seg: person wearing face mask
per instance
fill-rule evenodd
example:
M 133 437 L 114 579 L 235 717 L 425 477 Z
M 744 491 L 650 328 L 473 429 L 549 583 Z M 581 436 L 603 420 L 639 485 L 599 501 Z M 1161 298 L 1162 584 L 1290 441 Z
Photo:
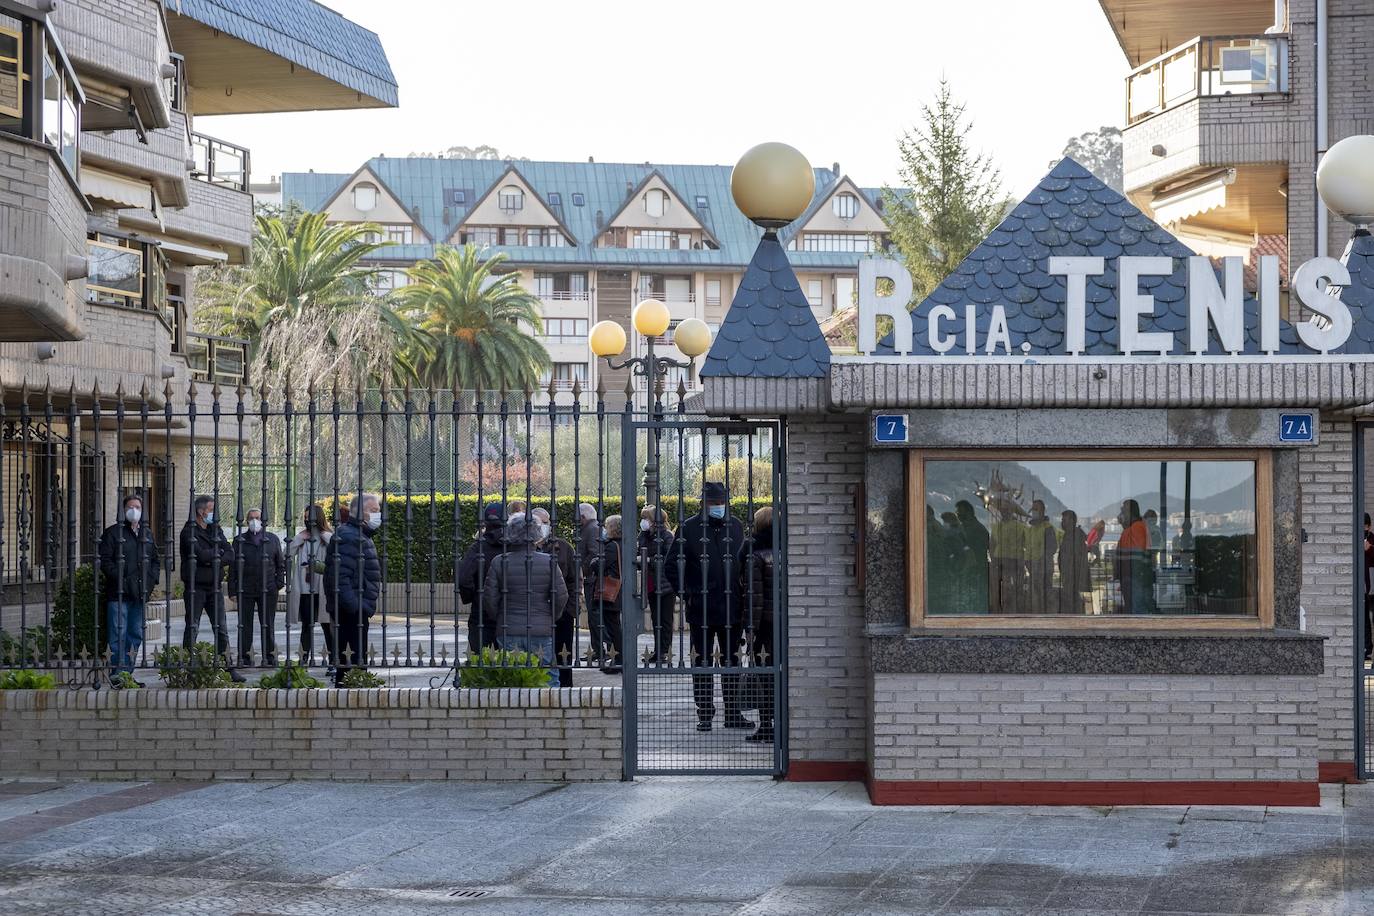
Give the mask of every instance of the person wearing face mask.
M 569 598 L 555 621 L 554 644 L 554 658 L 559 663 L 557 687 L 573 687 L 571 663 L 575 657 L 576 601 L 578 574 L 575 551 L 567 541 L 559 537 L 553 532 L 550 513 L 545 509 L 538 506 L 529 513 L 539 526 L 539 540 L 536 545 L 536 549 L 554 558 L 562 575 Z
M 467 637 L 471 657 L 477 657 L 483 648 L 498 648 L 495 634 L 486 627 L 483 605 L 483 589 L 487 570 L 491 562 L 503 553 L 505 517 L 501 503 L 493 502 L 485 506 L 482 513 L 482 529 L 460 561 L 457 578 L 460 600 L 470 608 L 467 623 Z
M 739 552 L 744 544 L 743 523 L 729 515 L 726 487 L 722 483 L 708 482 L 703 485 L 702 512 L 685 521 L 677 537 L 675 575 L 681 569 L 678 590 L 684 601 L 691 645 L 691 663 L 694 668 L 718 667 L 729 664 L 739 668 L 741 661 L 743 607 L 735 586 Z M 699 731 L 710 731 L 715 713 L 713 674 L 693 674 L 693 691 Z M 725 728 L 753 728 L 753 724 L 741 714 L 738 694 L 739 674 L 722 674 L 721 683 L 725 712 Z
M 354 509 L 347 522 L 340 526 L 327 546 L 324 585 L 326 605 L 336 628 L 338 655 L 335 671 L 335 686 L 340 687 L 351 667 L 366 667 L 367 633 L 370 618 L 375 615 L 382 584 L 382 572 L 379 555 L 372 540 L 382 525 L 381 500 L 376 494 L 360 493 L 351 504 Z
M 179 539 L 181 576 L 185 590 L 185 624 L 182 641 L 183 648 L 189 656 L 197 640 L 202 613 L 209 616 L 214 637 L 216 654 L 231 665 L 222 586 L 229 564 L 229 545 L 218 523 L 214 497 L 199 494 L 193 501 L 192 516 L 182 528 Z M 231 677 L 237 682 L 243 682 L 246 678 L 231 668 Z
M 544 528 L 532 515 L 512 514 L 506 524 L 505 551 L 491 561 L 485 578 L 483 610 L 487 623 L 504 650 L 524 652 L 537 657 L 543 665 L 549 667 L 549 686 L 559 686 L 559 677 L 554 656 L 555 621 L 564 611 L 569 597 L 564 576 L 553 557 L 536 549 Z
M 137 495 L 128 495 L 122 500 L 122 521 L 107 528 L 100 538 L 98 552 L 104 583 L 108 639 L 112 656 L 110 661 L 112 677 L 122 672 L 132 676 L 135 656 L 143 640 L 146 601 L 159 582 L 161 569 L 155 540 L 147 525 L 142 522 L 142 499 Z
M 335 664 L 333 656 L 334 637 L 331 618 L 321 607 L 326 550 L 333 532 L 322 507 L 313 503 L 305 511 L 301 528 L 292 539 L 287 550 L 287 564 L 292 571 L 288 602 L 288 624 L 300 626 L 300 652 L 308 661 L 313 654 L 313 636 L 315 623 L 318 619 L 324 638 L 324 652 L 331 665 Z
M 648 611 L 654 636 L 654 659 L 657 664 L 671 663 L 675 596 L 673 581 L 675 574 L 672 561 L 675 536 L 663 511 L 653 506 L 647 506 L 641 513 L 636 560 L 644 584 L 644 607 Z
M 230 592 L 236 603 L 239 665 L 247 667 L 252 665 L 253 625 L 255 615 L 262 628 L 263 664 L 274 667 L 278 664 L 275 636 L 275 618 L 278 594 L 285 584 L 285 562 L 279 537 L 264 528 L 261 509 L 253 508 L 246 513 L 246 529 L 236 536 L 231 545 L 229 579 Z

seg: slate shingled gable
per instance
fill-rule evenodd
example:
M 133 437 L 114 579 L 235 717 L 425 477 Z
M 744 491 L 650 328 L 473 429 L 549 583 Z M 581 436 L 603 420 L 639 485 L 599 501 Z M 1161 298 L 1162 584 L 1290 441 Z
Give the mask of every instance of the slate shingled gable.
M 1066 278 L 1047 274 L 1049 256 L 1100 256 L 1106 259 L 1106 273 L 1087 279 L 1085 339 L 1087 355 L 1116 355 L 1119 351 L 1116 259 L 1122 256 L 1168 256 L 1175 259 L 1175 271 L 1169 276 L 1141 278 L 1140 289 L 1155 297 L 1155 315 L 1141 318 L 1141 331 L 1163 331 L 1175 336 L 1171 355 L 1188 354 L 1187 258 L 1195 253 L 1070 157 L 1059 163 L 913 312 L 913 355 L 935 355 L 928 342 L 928 314 L 939 303 L 953 308 L 957 319 L 943 323 L 946 333 L 962 331 L 965 305 L 975 305 L 980 353 L 994 305 L 1004 306 L 1015 355 L 1065 355 Z M 1355 331 L 1340 352 L 1368 352 L 1374 339 L 1374 322 L 1355 309 Z M 1245 355 L 1259 355 L 1259 305 L 1247 296 Z M 1280 328 L 1280 353 L 1302 353 L 1293 327 L 1284 320 Z M 875 349 L 878 354 L 894 353 L 890 333 Z M 1213 335 L 1208 355 L 1224 355 Z M 1019 349 L 1023 341 L 1030 345 L 1029 351 Z
M 829 375 L 830 349 L 823 337 L 817 320 L 776 235 L 770 231 L 762 237 L 709 352 L 701 372 L 702 377 L 803 378 L 821 378 Z

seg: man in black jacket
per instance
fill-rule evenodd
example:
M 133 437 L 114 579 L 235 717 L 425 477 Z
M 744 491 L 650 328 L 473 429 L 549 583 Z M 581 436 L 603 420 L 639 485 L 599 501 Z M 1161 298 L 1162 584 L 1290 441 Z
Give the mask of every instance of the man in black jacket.
M 100 538 L 98 551 L 106 599 L 107 627 L 111 658 L 111 674 L 126 673 L 132 676 L 135 656 L 143 641 L 146 602 L 160 581 L 159 555 L 154 537 L 142 520 L 142 499 L 135 494 L 122 499 L 122 521 L 107 528 Z
M 382 524 L 381 499 L 375 494 L 359 493 L 353 504 L 348 521 L 337 529 L 327 548 L 324 584 L 326 605 L 336 628 L 338 647 L 338 658 L 334 685 L 339 688 L 350 668 L 367 666 L 367 634 L 370 618 L 375 615 L 382 584 L 382 567 L 373 539 Z
M 278 664 L 275 638 L 275 617 L 278 595 L 285 583 L 285 563 L 279 537 L 264 528 L 261 510 L 254 508 L 246 513 L 246 530 L 237 535 L 232 544 L 229 574 L 230 591 L 236 601 L 239 665 L 252 666 L 253 626 L 255 613 L 262 624 L 263 663 L 274 667 Z
M 497 635 L 486 626 L 483 611 L 483 588 L 490 562 L 503 552 L 505 520 L 501 503 L 489 503 L 484 507 L 482 519 L 483 529 L 464 555 L 459 566 L 458 581 L 460 600 L 469 605 L 468 628 L 468 643 L 473 657 L 477 656 L 483 647 L 497 648 Z
M 682 569 L 678 592 L 683 597 L 690 638 L 693 668 L 741 666 L 742 618 L 741 597 L 734 588 L 744 536 L 742 522 L 729 515 L 726 489 L 722 483 L 708 482 L 703 485 L 702 512 L 684 522 L 676 540 L 675 550 L 684 565 L 673 567 Z M 713 675 L 693 674 L 693 691 L 698 717 L 698 731 L 710 731 L 715 713 Z M 753 724 L 741 715 L 738 694 L 739 674 L 722 674 L 721 681 L 725 710 L 724 727 L 729 728 L 752 728 Z
M 578 566 L 575 552 L 571 544 L 554 533 L 550 514 L 545 508 L 534 508 L 530 514 L 540 527 L 540 540 L 535 549 L 553 557 L 557 564 L 569 596 L 565 606 L 555 622 L 554 658 L 557 663 L 558 681 L 556 687 L 573 687 L 573 671 L 571 665 L 575 657 L 575 638 L 578 602 Z
M 182 528 L 179 539 L 180 557 L 180 573 L 185 589 L 185 623 L 182 644 L 188 655 L 196 644 L 202 612 L 209 615 L 217 654 L 229 665 L 229 648 L 222 585 L 228 566 L 228 544 L 217 521 L 214 498 L 200 494 L 193 502 L 193 516 Z M 246 680 L 236 671 L 231 670 L 231 676 L 237 683 Z

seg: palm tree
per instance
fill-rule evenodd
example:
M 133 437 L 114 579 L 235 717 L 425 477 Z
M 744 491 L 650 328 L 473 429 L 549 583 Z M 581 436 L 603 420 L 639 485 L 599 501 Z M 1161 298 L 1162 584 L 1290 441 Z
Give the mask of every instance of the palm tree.
M 208 333 L 248 340 L 253 377 L 259 381 L 280 382 L 288 375 L 302 388 L 311 383 L 326 388 L 337 382 L 343 388 L 408 377 L 408 363 L 394 359 L 413 335 L 373 290 L 376 271 L 362 260 L 390 243 L 368 240 L 381 231 L 375 224 L 328 224 L 324 213 L 258 215 L 250 265 L 218 270 L 201 279 L 198 292 L 203 303 L 195 312 L 195 327 Z
M 520 389 L 537 385 L 542 372 L 551 365 L 547 351 L 534 335 L 542 332 L 540 301 L 520 285 L 518 273 L 498 273 L 496 269 L 507 257 L 501 253 L 484 260 L 473 245 L 460 248 L 440 247 L 433 261 L 424 262 L 408 271 L 410 283 L 393 294 L 399 314 L 413 324 L 422 337 L 411 356 L 418 382 L 442 389 Z

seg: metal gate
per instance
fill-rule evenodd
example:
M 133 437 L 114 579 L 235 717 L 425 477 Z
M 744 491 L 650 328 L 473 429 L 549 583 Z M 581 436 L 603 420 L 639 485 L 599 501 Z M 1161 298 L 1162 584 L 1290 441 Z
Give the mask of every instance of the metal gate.
M 1374 423 L 1356 422 L 1354 431 L 1355 498 L 1353 502 L 1353 592 L 1354 596 L 1353 617 L 1354 642 L 1353 646 L 1354 704 L 1357 777 L 1368 780 L 1374 773 L 1374 667 L 1365 656 L 1365 648 L 1369 643 L 1370 620 L 1366 607 L 1373 599 L 1367 596 L 1363 523 L 1363 516 L 1366 511 L 1374 511 L 1370 506 L 1374 493 L 1369 485 L 1371 466 L 1370 446 L 1374 443 Z
M 786 763 L 786 618 L 785 425 L 779 421 L 719 421 L 680 413 L 645 417 L 626 414 L 621 438 L 622 506 L 642 506 L 637 520 L 627 515 L 621 559 L 624 587 L 624 773 L 627 780 L 639 775 L 737 774 L 783 775 Z M 721 493 L 712 484 L 724 485 L 725 511 L 710 509 Z

